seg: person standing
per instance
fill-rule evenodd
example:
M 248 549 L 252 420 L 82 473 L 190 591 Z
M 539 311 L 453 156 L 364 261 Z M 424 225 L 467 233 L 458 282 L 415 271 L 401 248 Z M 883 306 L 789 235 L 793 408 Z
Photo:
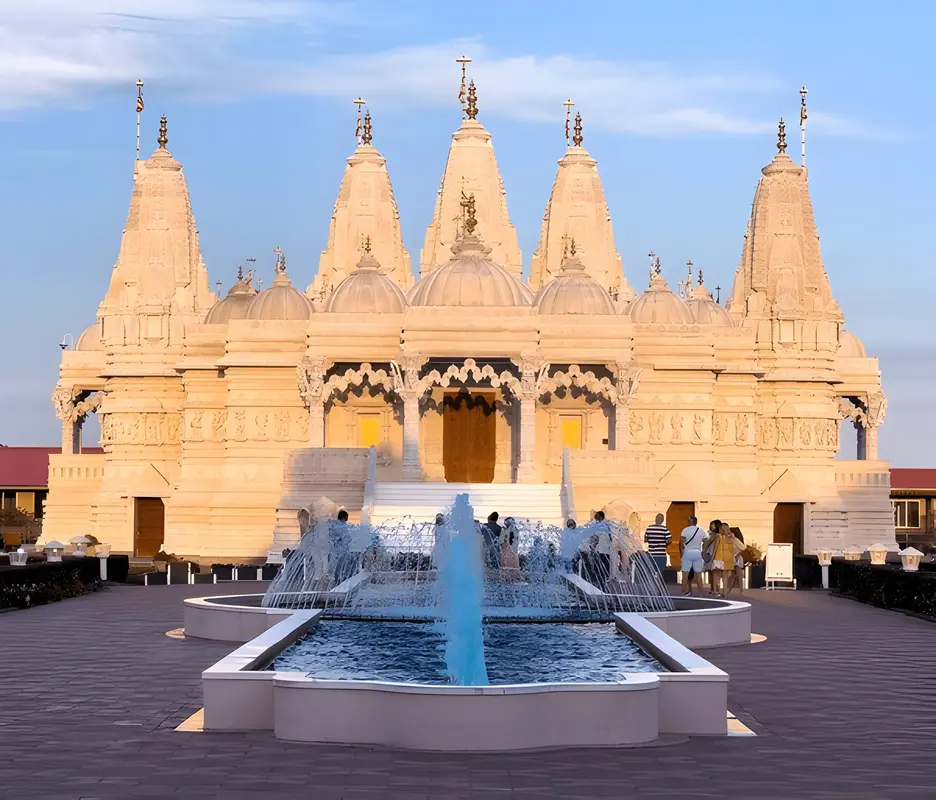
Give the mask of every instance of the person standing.
M 745 563 L 743 554 L 745 549 L 745 544 L 743 534 L 740 528 L 736 527 L 730 527 L 730 532 L 733 536 L 735 540 L 733 547 L 735 552 L 734 567 L 730 582 L 726 593 L 726 597 L 734 587 L 737 586 L 740 594 L 744 595 L 744 583 Z
M 644 541 L 647 545 L 649 553 L 660 572 L 666 567 L 667 557 L 667 547 L 671 541 L 671 534 L 664 522 L 664 514 L 658 513 L 655 518 L 655 523 L 647 527 L 644 536 Z
M 487 522 L 482 528 L 484 555 L 484 562 L 486 567 L 490 569 L 495 569 L 499 566 L 498 549 L 498 545 L 502 530 L 498 522 L 499 516 L 498 512 L 494 511 L 488 517 Z
M 683 595 L 691 595 L 692 581 L 695 580 L 699 593 L 702 594 L 702 574 L 704 567 L 704 563 L 702 555 L 702 547 L 706 537 L 705 532 L 697 525 L 698 519 L 694 516 L 689 516 L 687 527 L 681 532 L 679 544 L 681 561 Z

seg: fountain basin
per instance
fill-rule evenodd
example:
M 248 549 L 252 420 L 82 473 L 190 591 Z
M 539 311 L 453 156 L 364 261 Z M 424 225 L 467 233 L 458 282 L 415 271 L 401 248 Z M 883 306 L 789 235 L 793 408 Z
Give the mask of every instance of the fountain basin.
M 662 733 L 697 734 L 726 734 L 727 674 L 696 655 L 636 613 L 615 613 L 614 624 L 659 664 L 659 671 L 623 674 L 615 681 L 520 683 L 485 686 L 455 686 L 372 680 L 323 680 L 298 672 L 282 672 L 267 668 L 289 647 L 304 637 L 323 617 L 322 609 L 297 612 L 239 648 L 203 673 L 206 730 L 270 730 L 279 738 L 292 741 L 323 742 L 450 751 L 502 751 L 567 746 L 621 746 L 648 743 Z

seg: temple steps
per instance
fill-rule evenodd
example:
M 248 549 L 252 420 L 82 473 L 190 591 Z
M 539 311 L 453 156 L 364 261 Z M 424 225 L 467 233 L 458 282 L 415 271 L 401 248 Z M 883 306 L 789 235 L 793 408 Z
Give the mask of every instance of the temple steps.
M 502 517 L 510 516 L 520 519 L 530 519 L 560 526 L 563 522 L 559 484 L 481 484 L 430 482 L 378 482 L 375 487 L 373 510 L 370 518 L 374 525 L 408 516 L 417 521 L 432 521 L 436 514 L 451 506 L 457 494 L 468 492 L 477 519 L 484 520 L 494 510 Z

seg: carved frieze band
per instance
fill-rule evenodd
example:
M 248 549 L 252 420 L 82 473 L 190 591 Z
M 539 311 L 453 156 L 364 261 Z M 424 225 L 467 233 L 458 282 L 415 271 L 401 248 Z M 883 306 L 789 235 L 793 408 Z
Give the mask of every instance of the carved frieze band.
M 638 410 L 632 410 L 629 415 L 630 442 L 637 443 L 659 444 L 663 443 L 700 445 L 711 440 L 712 432 L 712 413 L 708 411 L 677 411 L 673 412 Z
M 158 445 L 179 443 L 180 438 L 181 417 L 178 413 L 146 412 L 139 413 L 121 412 L 102 415 L 101 422 L 101 442 L 107 444 Z
M 757 432 L 757 444 L 763 450 L 792 450 L 805 449 L 834 451 L 838 449 L 838 422 L 833 419 L 799 418 L 790 417 L 772 418 L 758 419 Z
M 232 441 L 276 441 L 280 442 L 303 441 L 308 440 L 309 412 L 304 409 L 251 409 L 212 410 L 190 409 L 185 412 L 185 440 L 189 442 L 222 442 L 226 439 Z

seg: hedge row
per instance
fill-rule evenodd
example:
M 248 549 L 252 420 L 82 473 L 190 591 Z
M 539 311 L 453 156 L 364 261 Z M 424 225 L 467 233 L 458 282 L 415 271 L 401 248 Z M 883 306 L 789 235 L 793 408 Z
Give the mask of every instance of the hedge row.
M 897 566 L 887 565 L 873 565 L 867 562 L 834 559 L 830 568 L 830 588 L 840 594 L 883 608 L 898 610 L 936 619 L 936 572 L 929 571 L 907 572 Z
M 100 566 L 97 558 L 65 558 L 60 562 L 31 563 L 24 566 L 0 567 L 0 608 L 25 608 L 81 595 L 98 587 Z

